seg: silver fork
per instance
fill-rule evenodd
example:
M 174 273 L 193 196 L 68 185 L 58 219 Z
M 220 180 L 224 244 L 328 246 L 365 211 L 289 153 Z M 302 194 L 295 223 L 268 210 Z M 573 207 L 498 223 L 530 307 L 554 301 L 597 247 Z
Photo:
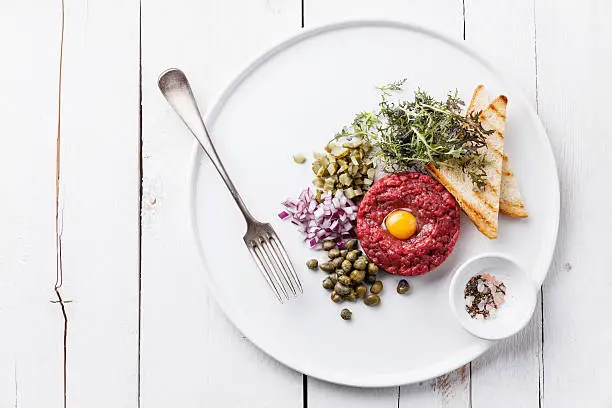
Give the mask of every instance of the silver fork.
M 193 134 L 216 168 L 229 190 L 247 222 L 247 231 L 243 239 L 260 271 L 280 302 L 290 299 L 290 293 L 294 298 L 304 291 L 298 276 L 280 239 L 270 224 L 257 221 L 250 213 L 236 189 L 218 156 L 207 129 L 203 121 L 188 80 L 183 72 L 178 69 L 169 69 L 161 74 L 158 81 L 158 85 L 165 98 Z

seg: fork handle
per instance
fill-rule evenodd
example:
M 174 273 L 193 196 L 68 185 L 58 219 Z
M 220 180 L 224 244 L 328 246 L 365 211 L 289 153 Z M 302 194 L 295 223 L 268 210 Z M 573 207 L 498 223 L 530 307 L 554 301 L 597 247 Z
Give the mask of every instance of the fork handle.
M 163 95 L 197 140 L 202 148 L 210 159 L 222 178 L 239 208 L 248 222 L 254 221 L 253 217 L 246 206 L 219 158 L 203 120 L 194 97 L 193 93 L 188 80 L 184 73 L 178 69 L 169 69 L 161 74 L 158 81 L 158 85 Z

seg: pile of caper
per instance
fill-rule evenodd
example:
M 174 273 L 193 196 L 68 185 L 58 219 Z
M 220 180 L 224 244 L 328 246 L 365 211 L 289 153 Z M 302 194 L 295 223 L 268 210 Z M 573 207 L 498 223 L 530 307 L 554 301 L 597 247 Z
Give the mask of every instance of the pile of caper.
M 380 269 L 366 257 L 358 247 L 358 242 L 355 238 L 346 242 L 343 249 L 339 249 L 334 241 L 329 240 L 322 243 L 323 249 L 328 252 L 329 261 L 320 264 L 315 258 L 306 262 L 307 268 L 314 269 L 319 268 L 329 274 L 322 282 L 323 288 L 331 291 L 331 300 L 336 303 L 347 301 L 354 302 L 358 299 L 362 299 L 367 306 L 376 306 L 380 304 L 380 294 L 383 289 L 383 283 L 375 277 Z M 368 285 L 370 286 L 369 291 L 368 295 Z

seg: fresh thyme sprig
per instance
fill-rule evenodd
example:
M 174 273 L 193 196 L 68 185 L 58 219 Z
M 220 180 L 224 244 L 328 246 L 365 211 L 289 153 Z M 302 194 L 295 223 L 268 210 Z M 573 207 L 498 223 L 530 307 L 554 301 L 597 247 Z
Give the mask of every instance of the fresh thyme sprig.
M 479 112 L 466 118 L 461 113 L 464 102 L 458 97 L 457 92 L 449 93 L 445 101 L 438 101 L 422 90 L 416 90 L 412 101 L 391 101 L 389 97 L 395 92 L 402 92 L 405 80 L 401 80 L 378 88 L 382 94 L 378 110 L 374 112 L 364 112 L 357 114 L 351 125 L 344 128 L 336 137 L 366 137 L 378 150 L 384 161 L 387 170 L 393 172 L 420 169 L 430 163 L 439 166 L 448 166 L 461 169 L 478 189 L 486 186 L 486 168 L 489 163 L 480 149 L 486 145 L 486 136 L 492 132 L 482 128 L 479 119 Z

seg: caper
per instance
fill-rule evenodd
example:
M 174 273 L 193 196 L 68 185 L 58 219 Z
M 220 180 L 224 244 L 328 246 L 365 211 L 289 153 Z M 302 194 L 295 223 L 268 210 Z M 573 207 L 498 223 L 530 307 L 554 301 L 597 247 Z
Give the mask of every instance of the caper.
M 378 266 L 371 262 L 368 264 L 367 273 L 371 275 L 376 275 L 379 271 L 379 270 Z
M 347 253 L 346 259 L 352 262 L 356 261 L 360 254 L 360 251 L 358 250 L 354 250 Z
M 358 243 L 357 239 L 350 239 L 352 240 L 348 240 L 345 245 L 345 248 L 350 251 L 357 249 L 358 245 Z
M 361 270 L 365 272 L 367 265 L 365 261 L 361 258 L 359 258 L 353 263 L 353 267 L 358 270 Z
M 336 247 L 336 245 L 334 241 L 332 240 L 327 240 L 323 242 L 322 247 L 323 250 L 328 251 Z
M 329 273 L 334 272 L 335 268 L 336 269 L 334 265 L 330 262 L 327 262 L 320 264 L 319 268 L 324 271 Z
M 345 299 L 349 301 L 354 302 L 356 299 L 357 298 L 355 290 L 351 288 L 349 293 L 346 296 L 345 294 Z
M 356 269 L 352 271 L 350 275 L 350 279 L 355 282 L 359 283 L 363 282 L 364 278 L 365 278 L 366 274 L 364 270 L 360 270 Z
M 350 273 L 353 268 L 353 267 L 352 263 L 348 260 L 344 260 L 341 265 L 342 270 L 346 273 Z
M 335 284 L 334 283 L 330 277 L 326 277 L 322 282 L 323 289 L 324 288 L 329 290 L 333 289 Z
M 404 279 L 402 279 L 398 282 L 397 289 L 397 293 L 402 294 L 404 294 L 408 292 L 410 288 L 409 282 Z
M 371 293 L 375 294 L 379 294 L 383 289 L 383 285 L 382 281 L 378 280 L 374 282 L 374 283 L 370 289 Z
M 349 286 L 352 284 L 352 281 L 350 277 L 346 275 L 342 275 L 338 277 L 338 282 L 342 284 L 342 285 Z
M 371 285 L 375 283 L 376 281 L 377 280 L 375 275 L 367 275 L 365 279 L 365 281 L 366 283 Z
M 380 303 L 380 299 L 379 295 L 372 293 L 365 298 L 364 303 L 369 306 L 375 306 L 379 304 Z
M 336 269 L 341 267 L 341 265 L 344 260 L 343 258 L 339 257 L 332 259 L 331 262 L 332 264 Z
M 341 258 L 345 258 L 348 253 L 348 251 L 349 250 L 344 249 L 340 250 L 340 256 Z
M 318 265 L 318 260 L 316 259 L 311 259 L 306 262 L 306 266 L 310 269 L 313 270 L 317 269 Z
M 334 291 L 340 295 L 345 296 L 343 295 L 347 295 L 350 291 L 351 289 L 350 287 L 345 285 L 340 282 L 337 282 L 334 287 Z
M 352 313 L 349 309 L 345 308 L 343 310 L 342 308 L 341 315 L 340 313 L 342 319 L 345 320 L 351 320 L 352 316 Z
M 359 284 L 355 289 L 356 294 L 357 298 L 361 299 L 366 297 L 367 291 L 367 286 L 364 284 Z
M 294 162 L 300 164 L 301 164 L 305 163 L 307 159 L 306 158 L 304 155 L 300 154 L 295 154 L 293 157 Z
M 328 277 L 331 279 L 335 286 L 335 282 L 336 283 L 338 279 L 338 275 L 335 273 L 331 273 Z
M 328 255 L 330 259 L 338 258 L 340 255 L 340 250 L 336 248 L 334 248 L 328 251 Z
M 369 258 L 368 260 L 367 256 L 363 255 L 357 258 L 359 259 L 355 260 L 358 261 L 362 262 L 367 266 L 368 262 L 369 264 Z
M 332 291 L 331 294 L 331 300 L 335 303 L 339 303 L 343 301 L 343 297 L 339 294 L 334 291 Z

